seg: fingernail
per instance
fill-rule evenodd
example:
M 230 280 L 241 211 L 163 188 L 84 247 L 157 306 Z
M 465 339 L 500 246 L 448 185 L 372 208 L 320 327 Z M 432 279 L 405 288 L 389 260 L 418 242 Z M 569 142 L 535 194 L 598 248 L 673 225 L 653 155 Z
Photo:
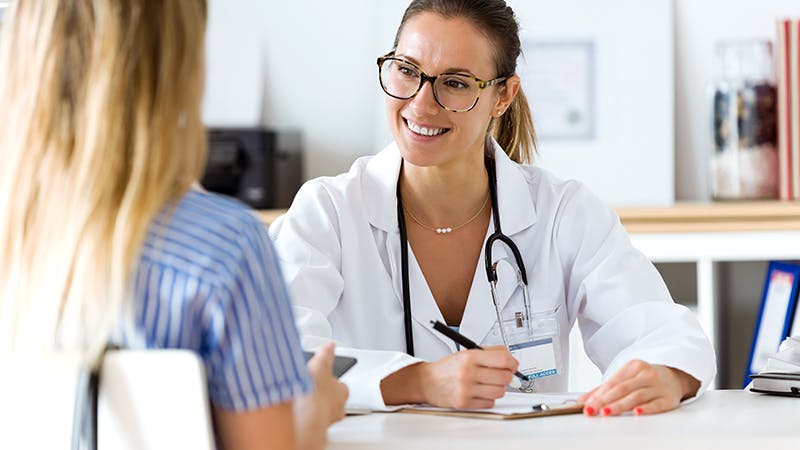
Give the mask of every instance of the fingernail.
M 638 416 L 643 414 L 643 409 L 640 407 L 638 407 L 634 409 L 634 414 Z
M 594 416 L 595 414 L 595 410 L 594 408 L 590 406 L 586 406 L 584 409 L 584 413 L 589 416 Z
M 604 407 L 603 409 L 602 407 L 601 413 L 603 416 L 607 416 L 611 414 L 611 409 L 608 407 Z

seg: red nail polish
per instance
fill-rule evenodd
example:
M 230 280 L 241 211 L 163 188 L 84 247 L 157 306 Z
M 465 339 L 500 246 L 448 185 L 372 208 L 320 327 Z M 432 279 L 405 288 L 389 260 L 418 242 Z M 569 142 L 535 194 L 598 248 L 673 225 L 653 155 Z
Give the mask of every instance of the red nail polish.
M 607 416 L 611 414 L 611 410 L 609 407 L 605 407 L 601 410 L 601 414 L 604 416 Z
M 634 409 L 634 414 L 638 416 L 643 414 L 644 411 L 643 410 L 641 407 L 638 407 Z
M 595 411 L 593 407 L 589 406 L 586 406 L 584 409 L 585 414 L 589 416 L 593 416 L 595 415 Z

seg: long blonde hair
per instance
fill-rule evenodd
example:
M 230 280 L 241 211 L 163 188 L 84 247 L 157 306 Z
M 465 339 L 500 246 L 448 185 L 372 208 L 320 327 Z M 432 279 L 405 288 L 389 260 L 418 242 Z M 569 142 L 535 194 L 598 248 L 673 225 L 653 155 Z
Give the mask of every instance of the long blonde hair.
M 152 220 L 164 206 L 181 197 L 199 177 L 205 164 L 205 131 L 200 117 L 203 77 L 206 3 L 199 0 L 51 0 L 13 2 L 5 16 L 0 44 L 0 280 L 0 351 L 34 354 L 67 351 L 97 355 L 124 308 L 131 306 L 131 284 L 143 243 Z

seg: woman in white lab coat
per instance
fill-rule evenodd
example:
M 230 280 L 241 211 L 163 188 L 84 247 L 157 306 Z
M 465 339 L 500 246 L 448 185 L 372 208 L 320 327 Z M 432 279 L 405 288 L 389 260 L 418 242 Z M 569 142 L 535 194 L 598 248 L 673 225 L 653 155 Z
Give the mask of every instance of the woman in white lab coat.
M 521 164 L 532 159 L 536 136 L 515 68 L 520 49 L 516 18 L 504 1 L 415 0 L 406 11 L 398 31 L 393 51 L 378 60 L 381 87 L 387 95 L 386 114 L 395 142 L 375 156 L 358 159 L 347 174 L 310 181 L 300 190 L 287 214 L 271 227 L 294 299 L 304 345 L 313 346 L 332 338 L 360 361 L 344 378 L 351 391 L 349 405 L 377 409 L 391 405 L 417 402 L 450 407 L 489 408 L 504 392 L 517 370 L 534 380 L 532 390 L 543 392 L 567 390 L 568 333 L 577 319 L 588 356 L 604 373 L 606 382 L 583 397 L 586 415 L 647 414 L 674 409 L 681 401 L 701 393 L 716 374 L 714 352 L 691 311 L 674 303 L 654 266 L 631 244 L 616 215 L 579 183 L 561 181 L 536 166 Z M 438 319 L 487 349 L 459 351 L 455 343 L 430 327 Z M 524 269 L 517 273 L 513 250 L 502 241 L 492 244 L 487 262 L 485 241 L 499 228 L 518 248 Z M 494 296 L 487 277 L 498 274 Z

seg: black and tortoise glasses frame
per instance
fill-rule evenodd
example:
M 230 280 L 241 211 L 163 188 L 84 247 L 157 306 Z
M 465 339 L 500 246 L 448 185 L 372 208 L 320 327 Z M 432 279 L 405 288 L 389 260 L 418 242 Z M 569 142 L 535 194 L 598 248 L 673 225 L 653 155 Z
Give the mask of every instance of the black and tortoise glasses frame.
M 419 66 L 407 60 L 400 58 L 394 56 L 394 50 L 376 59 L 379 73 L 379 82 L 384 92 L 391 97 L 403 100 L 411 99 L 417 95 L 426 81 L 430 82 L 432 86 L 435 100 L 439 106 L 446 110 L 454 112 L 466 112 L 471 110 L 477 105 L 481 92 L 486 88 L 503 82 L 507 80 L 508 76 L 499 77 L 488 81 L 475 77 L 470 74 L 460 73 L 442 73 L 436 76 L 431 76 L 424 73 Z M 436 82 L 442 77 L 449 77 L 455 76 L 475 82 L 477 89 L 474 94 L 475 96 L 474 100 L 470 106 L 466 108 L 453 108 L 444 104 L 440 98 Z M 412 67 L 416 70 L 419 83 L 413 93 L 406 96 L 391 92 L 387 87 L 383 79 L 383 71 L 387 62 L 397 62 Z

